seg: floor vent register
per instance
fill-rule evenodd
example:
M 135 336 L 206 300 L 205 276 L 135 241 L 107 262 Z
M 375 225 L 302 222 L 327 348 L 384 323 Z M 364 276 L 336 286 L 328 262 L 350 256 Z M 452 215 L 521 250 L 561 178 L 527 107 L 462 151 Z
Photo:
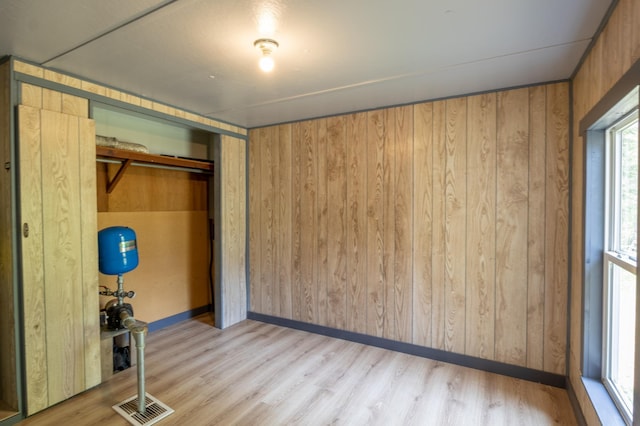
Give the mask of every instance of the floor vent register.
M 145 393 L 146 397 L 145 402 L 146 406 L 146 410 L 145 414 L 141 414 L 137 411 L 138 405 L 138 395 L 134 396 L 112 407 L 115 411 L 121 415 L 130 423 L 135 426 L 140 426 L 142 425 L 149 426 L 154 424 L 168 416 L 175 411 L 147 393 Z

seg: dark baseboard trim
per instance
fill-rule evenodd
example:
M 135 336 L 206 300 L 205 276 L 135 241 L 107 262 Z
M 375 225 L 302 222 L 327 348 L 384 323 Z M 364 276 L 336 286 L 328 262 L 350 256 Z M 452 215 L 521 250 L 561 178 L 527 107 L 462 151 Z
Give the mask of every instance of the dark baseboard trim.
M 391 350 L 421 357 L 494 373 L 560 388 L 566 388 L 567 381 L 565 376 L 542 371 L 479 358 L 445 351 L 416 345 L 348 331 L 287 319 L 252 312 L 248 312 L 247 317 L 249 319 L 309 332 Z
M 157 331 L 164 328 L 189 319 L 205 313 L 212 311 L 210 304 L 201 307 L 192 309 L 169 317 L 158 320 L 148 324 L 148 331 L 150 332 Z
M 577 421 L 580 426 L 587 426 L 587 423 L 579 403 L 573 387 L 571 383 L 569 378 L 567 378 L 566 383 L 567 393 Z

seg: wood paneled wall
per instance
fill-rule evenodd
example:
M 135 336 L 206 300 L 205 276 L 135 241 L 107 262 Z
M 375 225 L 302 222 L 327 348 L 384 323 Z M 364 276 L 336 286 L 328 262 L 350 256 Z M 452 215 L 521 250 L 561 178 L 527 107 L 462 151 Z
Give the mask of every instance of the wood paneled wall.
M 584 142 L 579 132 L 579 123 L 588 112 L 594 107 L 633 64 L 640 59 L 640 3 L 636 0 L 620 0 L 605 26 L 573 80 L 573 103 L 572 180 L 572 201 L 571 232 L 572 237 L 571 276 L 570 371 L 570 380 L 588 424 L 598 424 L 599 420 L 581 381 L 582 337 L 582 313 L 584 257 L 584 154 Z
M 565 374 L 568 264 L 569 83 L 559 83 L 371 111 L 255 129 L 249 132 L 249 199 L 250 309 L 255 312 L 327 326 L 561 374 Z
M 247 318 L 246 233 L 246 141 L 229 136 L 221 135 L 214 145 L 215 159 L 217 165 L 215 191 L 215 202 L 219 207 L 216 211 L 216 238 L 215 259 L 216 281 L 219 285 L 219 292 L 216 296 L 215 313 L 215 326 L 221 328 L 226 328 Z
M 25 365 L 27 414 L 32 414 L 100 383 L 100 347 L 97 286 L 96 189 L 94 166 L 95 156 L 95 124 L 88 117 L 88 100 L 55 91 L 23 84 L 18 126 L 20 187 L 19 186 L 20 222 L 28 225 L 29 231 L 21 237 L 22 290 L 24 303 Z
M 5 169 L 4 164 L 11 164 L 11 130 L 10 63 L 6 62 L 0 65 L 0 163 L 1 167 L 0 172 L 0 299 L 1 303 L 0 316 L 0 368 L 0 421 L 3 417 L 3 410 L 18 411 L 18 401 L 17 388 L 15 318 L 16 307 L 14 303 L 13 256 L 12 243 L 13 239 L 11 190 L 12 184 L 11 169 Z

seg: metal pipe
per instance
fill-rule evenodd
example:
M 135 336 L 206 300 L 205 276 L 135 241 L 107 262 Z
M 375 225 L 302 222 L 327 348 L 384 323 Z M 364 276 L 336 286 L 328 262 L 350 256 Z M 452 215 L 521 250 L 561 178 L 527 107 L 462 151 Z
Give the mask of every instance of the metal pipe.
M 144 415 L 146 412 L 145 375 L 144 360 L 145 336 L 147 332 L 147 326 L 136 325 L 136 319 L 124 311 L 120 313 L 120 317 L 122 324 L 126 326 L 133 336 L 136 343 L 137 374 L 138 384 L 138 413 Z
M 118 287 L 117 291 L 118 305 L 122 306 L 124 297 L 123 294 L 124 292 L 123 287 L 123 283 L 124 279 L 122 274 L 118 274 L 117 281 Z

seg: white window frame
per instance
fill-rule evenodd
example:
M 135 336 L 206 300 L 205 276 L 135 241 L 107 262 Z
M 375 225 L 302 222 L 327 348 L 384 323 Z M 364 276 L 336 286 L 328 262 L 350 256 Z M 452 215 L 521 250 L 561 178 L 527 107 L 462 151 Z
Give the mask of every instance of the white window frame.
M 637 276 L 637 254 L 624 253 L 620 248 L 619 233 L 620 222 L 611 219 L 620 217 L 620 201 L 618 197 L 618 191 L 611 189 L 620 187 L 620 146 L 618 134 L 623 130 L 634 123 L 638 124 L 638 111 L 637 109 L 612 125 L 606 132 L 607 154 L 606 168 L 605 199 L 607 204 L 605 208 L 605 250 L 603 256 L 603 329 L 602 362 L 602 381 L 626 423 L 631 424 L 633 416 L 633 402 L 628 406 L 617 387 L 609 378 L 614 367 L 615 357 L 610 356 L 611 348 L 617 345 L 617 334 L 611 330 L 610 325 L 616 322 L 610 306 L 618 306 L 619 301 L 613 291 L 613 285 L 611 281 L 614 275 L 614 268 L 619 267 Z

